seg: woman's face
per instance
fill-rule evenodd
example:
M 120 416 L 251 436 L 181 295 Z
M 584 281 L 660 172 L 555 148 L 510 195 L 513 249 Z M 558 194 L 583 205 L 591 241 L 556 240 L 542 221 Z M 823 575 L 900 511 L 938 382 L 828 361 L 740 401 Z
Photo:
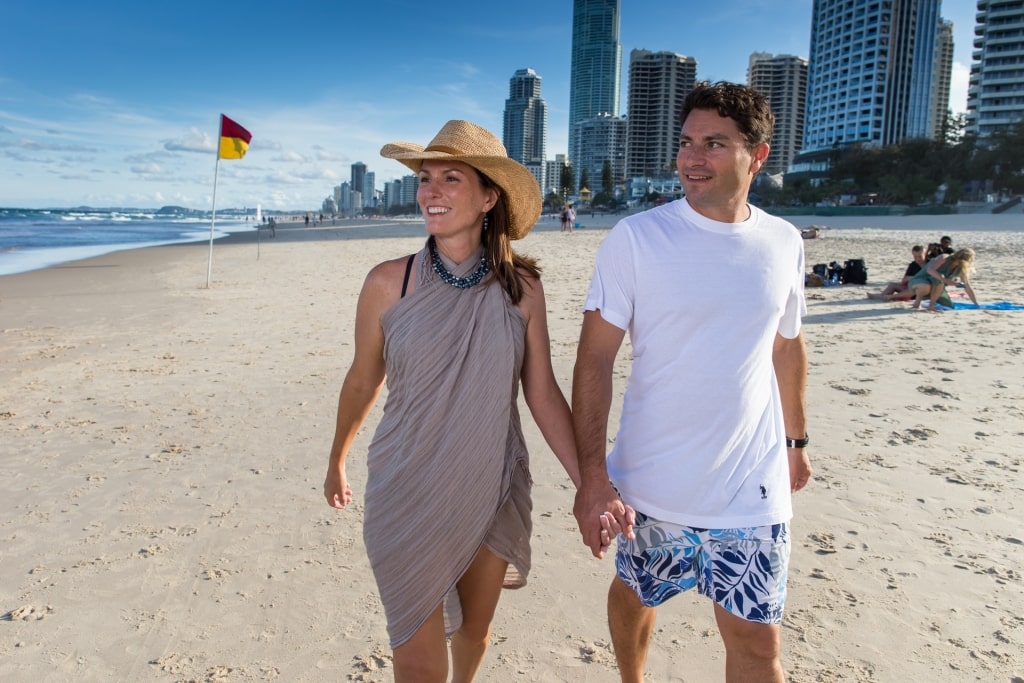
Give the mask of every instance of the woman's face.
M 419 175 L 417 201 L 424 217 L 428 234 L 440 237 L 447 237 L 465 232 L 475 232 L 479 236 L 484 216 L 496 203 L 498 196 L 496 189 L 485 187 L 477 171 L 466 163 L 450 160 L 428 160 L 423 162 Z

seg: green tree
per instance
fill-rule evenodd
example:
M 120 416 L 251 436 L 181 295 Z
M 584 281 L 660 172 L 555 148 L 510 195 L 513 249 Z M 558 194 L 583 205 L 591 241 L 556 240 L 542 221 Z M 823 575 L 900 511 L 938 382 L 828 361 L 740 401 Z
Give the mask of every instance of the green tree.
M 559 185 L 563 199 L 575 193 L 575 189 L 573 183 L 574 174 L 572 164 L 564 164 L 561 169 Z
M 603 164 L 601 178 L 601 192 L 607 194 L 614 196 L 614 183 L 611 164 L 610 160 L 606 159 Z
M 558 192 L 552 191 L 547 196 L 544 201 L 544 208 L 550 211 L 559 211 L 565 206 L 565 200 Z
M 587 169 L 583 168 L 580 173 L 579 190 L 583 190 L 584 188 L 591 189 L 590 187 Z

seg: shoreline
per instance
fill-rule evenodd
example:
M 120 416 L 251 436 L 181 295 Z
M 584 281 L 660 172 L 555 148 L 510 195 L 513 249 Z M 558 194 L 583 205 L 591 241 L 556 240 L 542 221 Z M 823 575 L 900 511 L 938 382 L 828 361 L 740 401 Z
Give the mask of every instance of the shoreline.
M 885 231 L 927 230 L 942 234 L 949 233 L 1006 232 L 1011 233 L 1024 232 L 1024 217 L 1020 213 L 986 214 L 955 214 L 899 216 L 827 216 L 805 215 L 781 216 L 798 228 L 813 226 L 823 228 L 823 237 L 831 231 L 844 232 L 852 229 Z M 308 227 L 301 221 L 279 223 L 277 228 L 289 240 L 303 240 L 348 237 L 393 236 L 409 234 L 406 228 L 422 225 L 422 218 L 403 218 L 362 219 L 354 218 Z M 9 273 L 0 273 L 0 278 L 99 259 L 110 254 L 155 248 L 202 245 L 209 247 L 208 239 L 185 242 L 175 242 L 152 245 L 110 245 L 111 251 L 83 257 L 75 256 L 49 264 Z M 229 232 L 214 240 L 214 252 L 218 245 L 244 243 L 262 244 L 272 240 L 269 228 L 263 223 L 259 228 Z M 602 229 L 611 228 L 617 221 L 635 211 L 592 216 L 584 212 L 579 221 L 585 226 Z M 544 214 L 533 229 L 545 232 L 559 225 L 557 214 Z M 76 249 L 76 247 L 54 247 L 51 251 L 58 252 Z M 105 245 L 95 245 L 84 249 L 104 249 Z
M 6 502 L 0 571 L 0 677 L 6 680 L 391 680 L 384 619 L 361 541 L 366 450 L 384 404 L 381 397 L 357 437 L 348 470 L 357 499 L 344 513 L 328 508 L 320 493 L 339 389 L 353 353 L 353 315 L 363 278 L 376 263 L 421 249 L 425 236 L 421 222 L 378 226 L 280 228 L 276 239 L 243 234 L 214 243 L 213 286 L 206 289 L 206 242 L 128 250 L 58 267 L 0 277 L 0 494 Z M 943 234 L 929 229 L 836 229 L 805 243 L 808 263 L 864 257 L 870 285 L 808 289 L 805 335 L 810 363 L 807 395 L 815 478 L 794 500 L 792 561 L 783 635 L 783 662 L 791 681 L 1006 680 L 1024 676 L 1024 540 L 1019 532 L 1024 379 L 1020 313 L 968 311 L 931 314 L 865 297 L 904 271 L 914 238 Z M 521 405 L 533 479 L 533 568 L 527 587 L 502 595 L 480 680 L 617 682 L 603 609 L 613 563 L 592 558 L 575 531 L 572 486 Z M 538 258 L 543 266 L 553 367 L 562 391 L 569 394 L 585 294 L 597 247 L 606 231 L 597 221 L 569 236 L 543 221 L 516 249 Z M 707 599 L 683 594 L 661 608 L 647 668 L 651 681 L 721 680 L 725 659 Z M 975 288 L 980 300 L 1024 301 L 1017 231 L 950 232 L 957 246 L 974 246 L 980 253 Z M 616 360 L 612 429 L 617 423 L 630 355 L 628 345 Z

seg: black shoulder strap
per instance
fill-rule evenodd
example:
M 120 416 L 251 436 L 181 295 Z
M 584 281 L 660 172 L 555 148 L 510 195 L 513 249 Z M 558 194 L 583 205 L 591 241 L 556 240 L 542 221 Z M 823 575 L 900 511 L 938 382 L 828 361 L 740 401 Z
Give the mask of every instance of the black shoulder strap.
M 413 254 L 409 256 L 406 267 L 403 282 L 400 299 L 405 297 L 406 293 L 408 284 L 414 260 L 416 255 Z

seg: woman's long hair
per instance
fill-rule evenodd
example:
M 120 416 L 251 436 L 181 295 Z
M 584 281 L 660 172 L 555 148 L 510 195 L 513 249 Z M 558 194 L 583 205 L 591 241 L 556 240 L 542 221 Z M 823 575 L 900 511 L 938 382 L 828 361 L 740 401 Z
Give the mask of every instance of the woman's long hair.
M 482 235 L 482 239 L 489 267 L 500 285 L 515 305 L 522 300 L 524 283 L 520 271 L 534 278 L 540 278 L 541 270 L 535 259 L 518 254 L 513 250 L 509 233 L 509 218 L 503 189 L 478 170 L 484 187 L 494 189 L 499 196 L 493 208 L 486 214 L 486 229 Z

